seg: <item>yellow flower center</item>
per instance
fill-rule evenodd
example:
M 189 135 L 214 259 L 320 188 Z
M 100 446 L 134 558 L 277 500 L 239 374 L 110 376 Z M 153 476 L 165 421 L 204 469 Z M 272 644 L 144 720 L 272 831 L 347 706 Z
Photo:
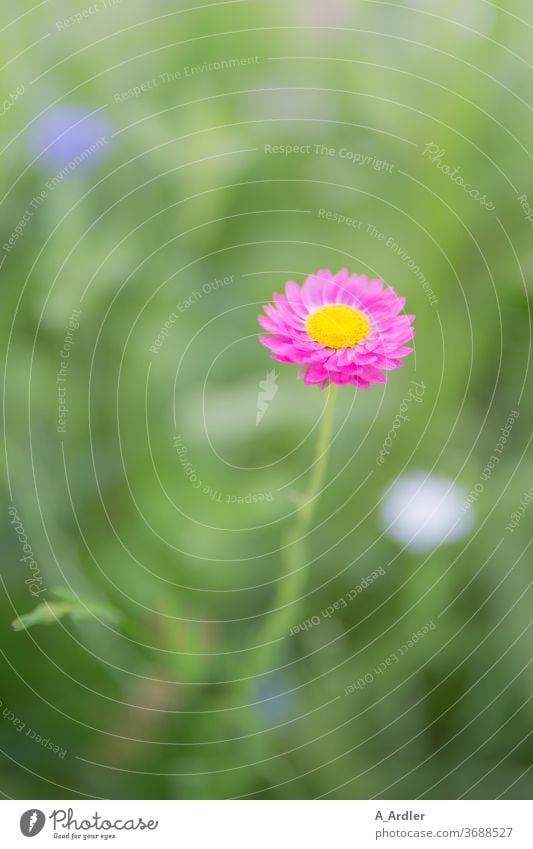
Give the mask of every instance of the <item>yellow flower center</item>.
M 363 340 L 368 335 L 370 328 L 369 321 L 363 313 L 353 307 L 342 304 L 335 304 L 321 307 L 310 313 L 306 320 L 306 331 L 310 338 L 327 347 L 335 349 L 354 346 Z

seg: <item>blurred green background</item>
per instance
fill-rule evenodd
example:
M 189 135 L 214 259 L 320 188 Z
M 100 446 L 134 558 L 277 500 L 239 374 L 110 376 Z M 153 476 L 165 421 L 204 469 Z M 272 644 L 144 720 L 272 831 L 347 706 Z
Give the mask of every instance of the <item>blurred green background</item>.
M 533 241 L 526 203 L 533 202 L 530 44 L 533 24 L 529 2 L 514 0 L 503 9 L 482 0 L 239 2 L 205 4 L 100 0 L 95 5 L 50 1 L 19 10 L 5 3 L 1 13 L 2 250 L 0 258 L 4 420 L 2 554 L 0 606 L 0 792 L 12 798 L 457 798 L 530 798 L 533 792 L 531 518 L 524 496 L 533 482 L 527 451 L 531 433 L 530 312 Z M 298 380 L 296 367 L 273 363 L 258 341 L 257 313 L 288 280 L 340 267 L 383 278 L 403 295 L 417 319 L 416 351 L 384 387 L 339 391 L 328 480 L 310 533 L 306 589 L 288 617 L 294 625 L 318 615 L 380 567 L 385 573 L 318 626 L 277 636 L 266 670 L 255 664 L 257 636 L 275 601 L 282 536 L 305 484 L 325 395 Z M 394 541 L 379 518 L 383 493 L 401 474 L 420 469 L 448 477 L 463 497 L 483 482 L 467 512 L 474 522 L 464 539 L 418 551 Z M 375 461 L 413 379 L 426 384 L 422 403 L 412 404 L 383 465 Z M 345 697 L 347 686 L 369 674 L 429 621 L 437 626 L 384 673 Z M 275 365 L 278 391 L 256 426 L 259 385 Z M 512 410 L 519 412 L 495 468 L 481 479 Z M 21 527 L 37 565 L 22 560 Z M 26 629 L 10 623 L 37 608 Z M 478 195 L 472 196 L 455 179 L 459 172 Z

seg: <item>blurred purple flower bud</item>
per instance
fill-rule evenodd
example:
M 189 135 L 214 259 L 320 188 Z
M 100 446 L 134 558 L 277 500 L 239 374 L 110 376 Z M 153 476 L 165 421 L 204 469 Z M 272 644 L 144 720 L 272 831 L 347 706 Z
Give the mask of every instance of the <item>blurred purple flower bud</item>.
M 92 113 L 90 109 L 77 105 L 60 105 L 50 109 L 40 117 L 30 129 L 30 147 L 32 155 L 38 158 L 38 163 L 48 168 L 61 169 L 69 165 L 73 167 L 88 167 L 98 161 L 105 155 L 111 133 L 110 125 L 100 112 Z

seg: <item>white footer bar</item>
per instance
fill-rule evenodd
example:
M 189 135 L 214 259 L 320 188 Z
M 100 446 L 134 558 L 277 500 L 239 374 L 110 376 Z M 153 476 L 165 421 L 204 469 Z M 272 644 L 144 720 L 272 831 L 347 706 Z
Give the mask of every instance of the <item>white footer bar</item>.
M 369 847 L 403 847 L 417 849 L 458 846 L 532 849 L 531 803 L 527 801 L 157 801 L 149 800 L 121 801 L 9 801 L 0 802 L 0 845 L 10 848 L 22 846 L 34 848 L 68 845 L 127 847 L 185 847 L 189 849 L 300 849 L 365 849 Z

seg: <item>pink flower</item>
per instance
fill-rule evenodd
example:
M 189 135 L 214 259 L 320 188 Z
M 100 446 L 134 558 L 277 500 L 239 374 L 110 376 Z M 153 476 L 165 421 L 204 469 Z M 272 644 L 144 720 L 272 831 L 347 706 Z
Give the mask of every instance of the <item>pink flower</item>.
M 348 23 L 353 12 L 349 0 L 307 0 L 298 0 L 296 7 L 297 19 L 300 23 L 304 22 L 320 26 L 342 27 Z
M 307 277 L 301 286 L 292 281 L 287 282 L 284 295 L 273 294 L 274 305 L 264 305 L 265 315 L 260 315 L 258 319 L 262 328 L 272 335 L 260 337 L 261 343 L 271 349 L 274 360 L 304 365 L 303 377 L 306 384 L 349 384 L 368 389 L 372 383 L 386 383 L 386 371 L 402 366 L 402 358 L 414 350 L 404 344 L 416 334 L 412 325 L 413 315 L 400 314 L 406 301 L 380 279 L 369 280 L 365 275 L 350 274 L 345 268 L 335 274 L 326 269 Z

